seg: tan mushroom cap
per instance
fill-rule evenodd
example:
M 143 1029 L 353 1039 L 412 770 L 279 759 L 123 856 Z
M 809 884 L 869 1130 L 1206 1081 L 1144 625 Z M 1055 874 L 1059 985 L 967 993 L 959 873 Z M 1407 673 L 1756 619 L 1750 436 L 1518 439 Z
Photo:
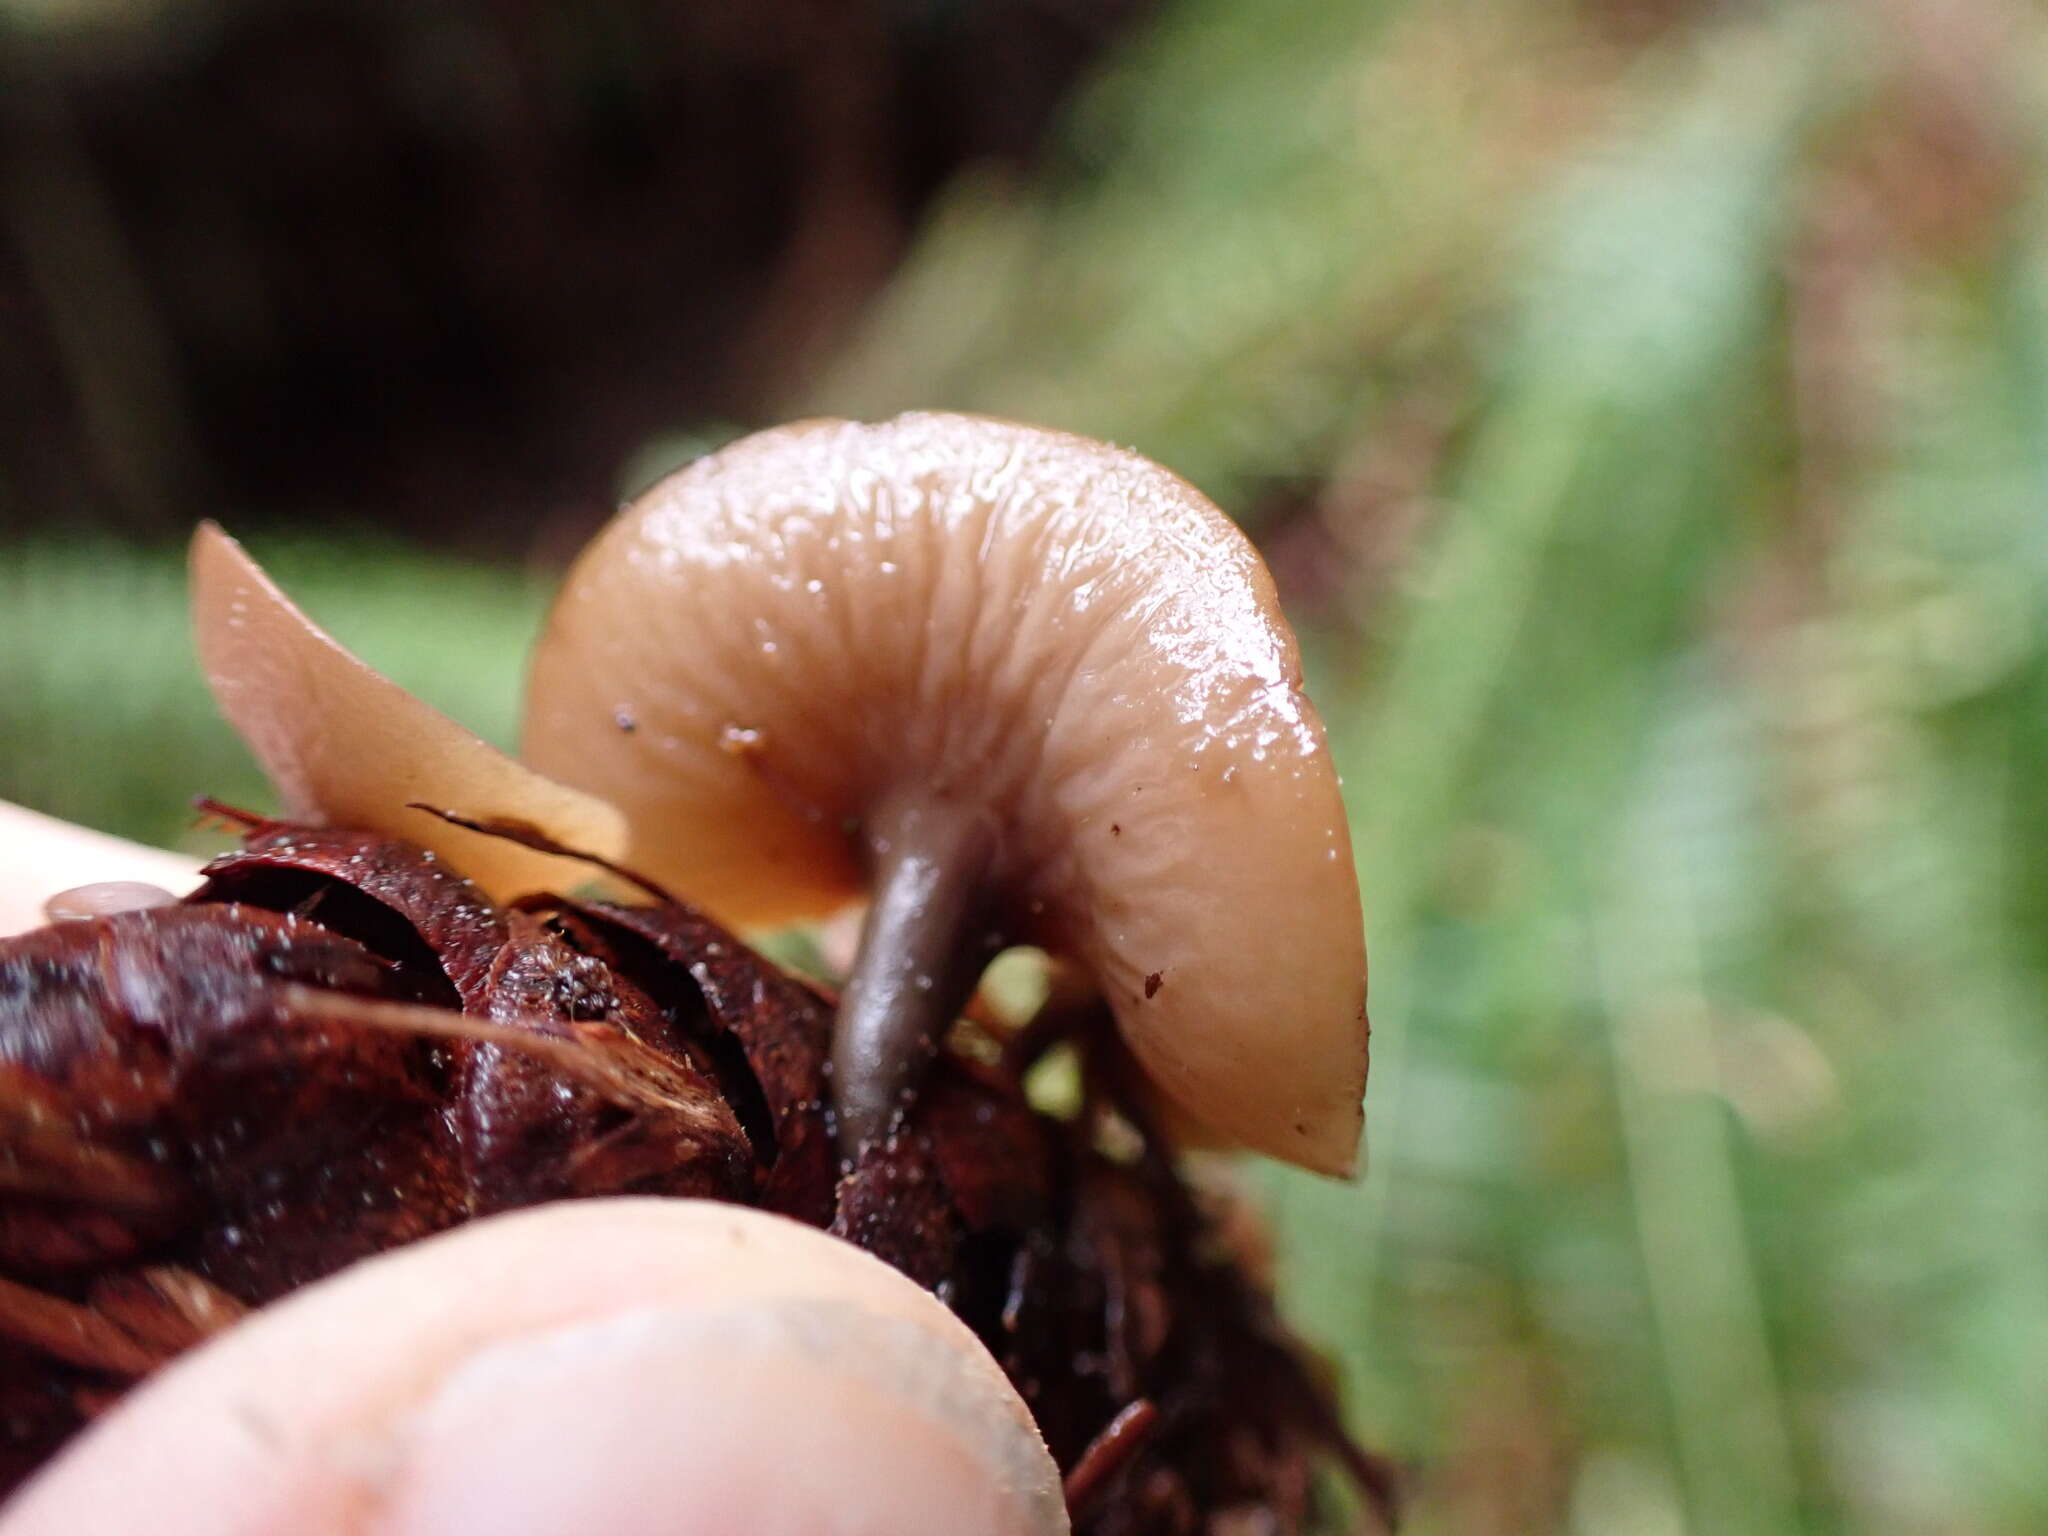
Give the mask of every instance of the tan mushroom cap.
M 625 511 L 580 558 L 559 598 L 533 662 L 523 752 L 536 767 L 620 807 L 632 828 L 627 860 L 737 924 L 814 916 L 854 898 L 892 829 L 931 806 L 982 818 L 994 834 L 985 887 L 1003 936 L 1073 957 L 1102 987 L 1133 1054 L 1169 1098 L 1216 1133 L 1323 1172 L 1348 1173 L 1356 1159 L 1367 1058 L 1363 925 L 1344 808 L 1319 718 L 1301 691 L 1298 652 L 1261 559 L 1234 524 L 1189 485 L 1140 456 L 1076 436 L 978 418 L 922 413 L 879 424 L 808 422 L 750 437 L 662 482 Z
M 209 522 L 194 534 L 189 559 L 194 632 L 203 672 L 221 711 L 258 758 L 292 819 L 343 825 L 407 838 L 448 857 L 464 874 L 501 899 L 541 889 L 570 889 L 591 879 L 591 867 L 455 826 L 411 806 L 415 801 L 479 820 L 510 820 L 538 827 L 564 845 L 609 858 L 625 847 L 625 823 L 618 811 L 520 764 L 368 667 L 305 617 L 235 540 Z

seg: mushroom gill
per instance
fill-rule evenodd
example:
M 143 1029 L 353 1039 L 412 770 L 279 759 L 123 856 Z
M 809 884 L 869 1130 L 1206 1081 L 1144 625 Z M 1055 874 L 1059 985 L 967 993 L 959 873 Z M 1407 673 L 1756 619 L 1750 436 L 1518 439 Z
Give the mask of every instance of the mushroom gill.
M 1138 455 L 1075 436 L 979 418 L 921 413 L 874 425 L 813 421 L 759 434 L 695 464 L 641 496 L 576 562 L 533 661 L 523 753 L 539 770 L 619 808 L 631 829 L 626 859 L 731 922 L 758 923 L 820 914 L 865 892 L 873 898 L 834 1048 L 841 1108 L 854 1141 L 882 1133 L 927 1046 L 999 944 L 1035 943 L 1078 963 L 1104 992 L 1129 1051 L 1165 1096 L 1209 1131 L 1325 1173 L 1348 1173 L 1356 1160 L 1367 1057 L 1363 924 L 1344 810 L 1321 723 L 1302 691 L 1298 653 L 1262 561 L 1238 529 L 1192 487 Z

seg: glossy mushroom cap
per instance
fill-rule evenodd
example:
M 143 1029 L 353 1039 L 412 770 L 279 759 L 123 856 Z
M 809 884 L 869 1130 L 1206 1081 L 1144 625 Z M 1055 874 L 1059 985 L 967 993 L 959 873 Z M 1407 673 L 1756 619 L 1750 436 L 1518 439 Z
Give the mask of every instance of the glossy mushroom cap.
M 1302 693 L 1298 654 L 1263 563 L 1238 529 L 1192 487 L 1140 456 L 1079 437 L 979 418 L 915 414 L 878 425 L 808 422 L 751 437 L 661 483 L 622 514 L 578 560 L 552 614 L 533 666 L 523 753 L 535 766 L 620 808 L 632 828 L 627 859 L 733 923 L 767 922 L 823 913 L 857 895 L 911 851 L 944 848 L 934 867 L 969 871 L 976 920 L 1004 940 L 1037 943 L 1080 962 L 1106 994 L 1128 1047 L 1166 1096 L 1215 1133 L 1322 1172 L 1348 1173 L 1356 1158 L 1367 1057 L 1363 926 L 1344 809 L 1319 718 Z
M 256 755 L 292 819 L 349 826 L 403 837 L 449 857 L 467 876 L 502 900 L 539 889 L 572 889 L 594 873 L 580 862 L 543 855 L 512 842 L 457 827 L 412 806 L 421 803 L 483 821 L 517 821 L 540 829 L 564 845 L 606 857 L 618 855 L 625 843 L 625 824 L 616 810 L 521 765 L 362 663 L 307 618 L 232 538 L 210 522 L 195 532 L 188 558 L 195 640 L 207 682 L 221 711 Z

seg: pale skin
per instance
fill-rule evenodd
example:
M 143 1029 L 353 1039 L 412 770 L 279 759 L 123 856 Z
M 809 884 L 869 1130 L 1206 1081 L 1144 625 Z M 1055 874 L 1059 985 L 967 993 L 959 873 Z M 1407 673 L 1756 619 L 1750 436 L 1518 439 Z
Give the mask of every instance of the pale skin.
M 1033 1536 L 1066 1530 L 1049 1464 L 989 1361 L 967 1349 L 929 1300 L 863 1255 L 804 1248 L 829 1241 L 772 1219 L 672 1200 L 583 1201 L 494 1219 L 353 1269 L 258 1314 L 160 1374 L 85 1435 L 0 1513 L 0 1536 L 128 1531 L 357 1533 L 703 1533 L 1000 1533 Z M 41 924 L 47 897 L 87 882 L 130 881 L 180 892 L 196 881 L 193 860 L 125 843 L 0 802 L 0 936 Z

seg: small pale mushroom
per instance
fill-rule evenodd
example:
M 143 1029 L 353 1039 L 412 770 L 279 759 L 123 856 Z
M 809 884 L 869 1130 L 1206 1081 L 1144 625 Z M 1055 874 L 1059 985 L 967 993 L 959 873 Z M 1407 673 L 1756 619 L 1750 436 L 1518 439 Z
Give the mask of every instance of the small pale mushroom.
M 631 830 L 625 860 L 740 925 L 818 916 L 865 892 L 872 899 L 834 1040 L 835 1089 L 848 1150 L 886 1131 L 931 1043 L 958 1012 L 997 946 L 1032 942 L 1078 964 L 1104 992 L 1127 1047 L 1166 1100 L 1211 1133 L 1329 1174 L 1352 1170 L 1360 1137 L 1368 1036 L 1361 909 L 1340 789 L 1269 574 L 1242 532 L 1191 486 L 1138 455 L 1075 436 L 965 416 L 919 414 L 876 425 L 812 421 L 752 436 L 662 482 L 625 511 L 580 558 L 560 595 L 533 663 L 522 753 L 535 767 L 620 809 Z
M 91 882 L 54 893 L 43 902 L 44 915 L 51 922 L 91 919 L 175 904 L 178 899 L 169 889 L 151 883 L 121 880 Z

